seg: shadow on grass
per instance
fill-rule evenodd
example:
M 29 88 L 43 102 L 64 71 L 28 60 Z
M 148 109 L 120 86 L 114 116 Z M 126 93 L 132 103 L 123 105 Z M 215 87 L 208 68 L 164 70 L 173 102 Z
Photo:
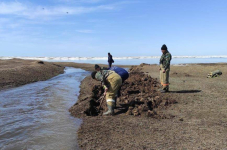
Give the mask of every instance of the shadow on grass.
M 202 91 L 200 90 L 183 90 L 179 91 L 169 91 L 169 93 L 197 93 Z

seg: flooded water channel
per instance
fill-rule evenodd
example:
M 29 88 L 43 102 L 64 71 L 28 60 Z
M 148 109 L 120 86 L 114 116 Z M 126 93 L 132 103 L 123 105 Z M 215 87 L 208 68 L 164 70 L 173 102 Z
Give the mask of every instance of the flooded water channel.
M 78 149 L 77 138 L 77 131 L 82 121 L 71 116 L 68 110 L 77 100 L 79 93 L 79 87 L 80 83 L 89 72 L 80 69 L 66 68 L 65 73 L 55 77 L 47 81 L 42 81 L 3 91 L 0 91 L 0 149 L 3 150 L 25 149 L 44 150 L 56 149 L 67 150 Z

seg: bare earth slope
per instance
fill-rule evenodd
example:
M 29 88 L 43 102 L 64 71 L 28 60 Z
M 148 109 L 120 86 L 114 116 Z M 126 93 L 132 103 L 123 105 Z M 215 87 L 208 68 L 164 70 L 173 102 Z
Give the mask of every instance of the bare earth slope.
M 179 103 L 157 110 L 157 114 L 166 114 L 168 117 L 148 117 L 140 115 L 127 115 L 124 111 L 118 110 L 119 113 L 115 116 L 108 117 L 98 116 L 93 117 L 87 116 L 83 113 L 84 108 L 89 106 L 88 99 L 91 95 L 93 85 L 100 84 L 88 77 L 82 81 L 80 95 L 78 103 L 72 107 L 71 113 L 76 116 L 83 118 L 83 123 L 78 133 L 79 139 L 79 143 L 82 149 L 130 149 L 128 150 L 139 149 L 226 149 L 227 145 L 227 95 L 226 91 L 227 87 L 227 64 L 198 64 L 194 65 L 171 66 L 170 77 L 170 93 L 166 94 L 157 93 L 157 96 L 164 97 L 175 100 Z M 62 63 L 52 63 L 29 60 L 11 59 L 13 60 L 0 60 L 0 90 L 42 80 L 46 80 L 59 74 L 64 72 L 64 66 L 69 66 L 78 68 L 82 68 L 86 70 L 93 70 L 94 65 L 88 64 Z M 159 80 L 159 75 L 158 66 L 154 65 L 141 65 L 138 69 L 139 71 L 149 75 L 153 78 Z M 210 79 L 206 78 L 208 73 L 218 69 L 224 73 L 219 77 Z M 127 99 L 120 99 L 119 102 L 126 103 Z
M 15 87 L 23 85 L 29 83 L 46 80 L 51 78 L 59 74 L 64 73 L 64 68 L 63 66 L 55 65 L 56 64 L 40 61 L 28 60 L 16 59 L 13 59 L 9 60 L 0 60 L 0 90 L 12 87 Z
M 177 104 L 170 105 L 164 109 L 158 110 L 158 113 L 167 114 L 175 117 L 159 118 L 128 115 L 124 113 L 120 113 L 114 116 L 105 117 L 103 116 L 97 116 L 93 117 L 84 115 L 82 109 L 84 107 L 89 105 L 87 99 L 91 94 L 92 86 L 96 84 L 88 77 L 83 80 L 81 86 L 81 94 L 78 103 L 73 106 L 70 111 L 74 115 L 78 117 L 82 117 L 84 121 L 78 133 L 79 143 L 82 149 L 143 149 L 225 149 L 227 146 L 227 95 L 225 91 L 227 87 L 227 64 L 210 64 L 208 65 L 193 65 L 171 66 L 170 79 L 171 84 L 170 89 L 171 92 L 167 94 L 160 94 L 172 99 L 177 100 Z M 140 71 L 150 75 L 153 78 L 158 78 L 159 76 L 158 66 L 154 65 L 141 65 L 139 68 Z M 222 76 L 212 79 L 206 78 L 208 73 L 217 69 L 221 70 L 224 74 Z
M 90 71 L 94 70 L 94 64 L 77 63 L 71 62 L 49 62 L 33 60 L 13 59 L 9 59 L 11 60 L 0 60 L 0 90 L 6 89 L 9 88 L 16 87 L 30 83 L 39 81 L 43 81 L 51 78 L 60 74 L 64 73 L 64 69 L 65 67 L 69 67 L 80 68 L 85 70 Z M 124 67 L 128 67 L 126 66 L 121 66 Z M 102 65 L 100 66 L 104 66 L 106 65 Z

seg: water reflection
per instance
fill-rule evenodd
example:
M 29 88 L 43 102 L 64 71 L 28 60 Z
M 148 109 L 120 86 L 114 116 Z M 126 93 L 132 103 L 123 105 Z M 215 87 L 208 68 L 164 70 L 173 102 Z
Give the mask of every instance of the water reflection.
M 0 148 L 5 150 L 12 149 L 57 149 L 71 150 L 72 149 L 78 149 L 78 145 L 76 141 L 77 135 L 77 130 L 81 124 L 81 120 L 73 118 L 69 113 L 68 110 L 76 101 L 79 94 L 79 89 L 80 81 L 89 73 L 80 69 L 67 68 L 63 74 L 46 81 L 29 84 L 21 87 L 0 92 Z

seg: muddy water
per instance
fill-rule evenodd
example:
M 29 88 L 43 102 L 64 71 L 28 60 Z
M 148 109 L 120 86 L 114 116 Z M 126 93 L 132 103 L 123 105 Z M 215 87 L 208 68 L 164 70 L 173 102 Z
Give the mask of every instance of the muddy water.
M 80 69 L 66 68 L 65 73 L 46 81 L 29 84 L 24 86 L 4 91 L 0 91 L 0 149 L 4 150 L 19 149 L 30 149 L 41 150 L 58 149 L 65 150 L 78 149 L 77 138 L 77 131 L 82 121 L 74 118 L 69 114 L 68 109 L 77 101 L 77 97 L 79 93 L 79 89 L 80 81 L 89 73 Z

